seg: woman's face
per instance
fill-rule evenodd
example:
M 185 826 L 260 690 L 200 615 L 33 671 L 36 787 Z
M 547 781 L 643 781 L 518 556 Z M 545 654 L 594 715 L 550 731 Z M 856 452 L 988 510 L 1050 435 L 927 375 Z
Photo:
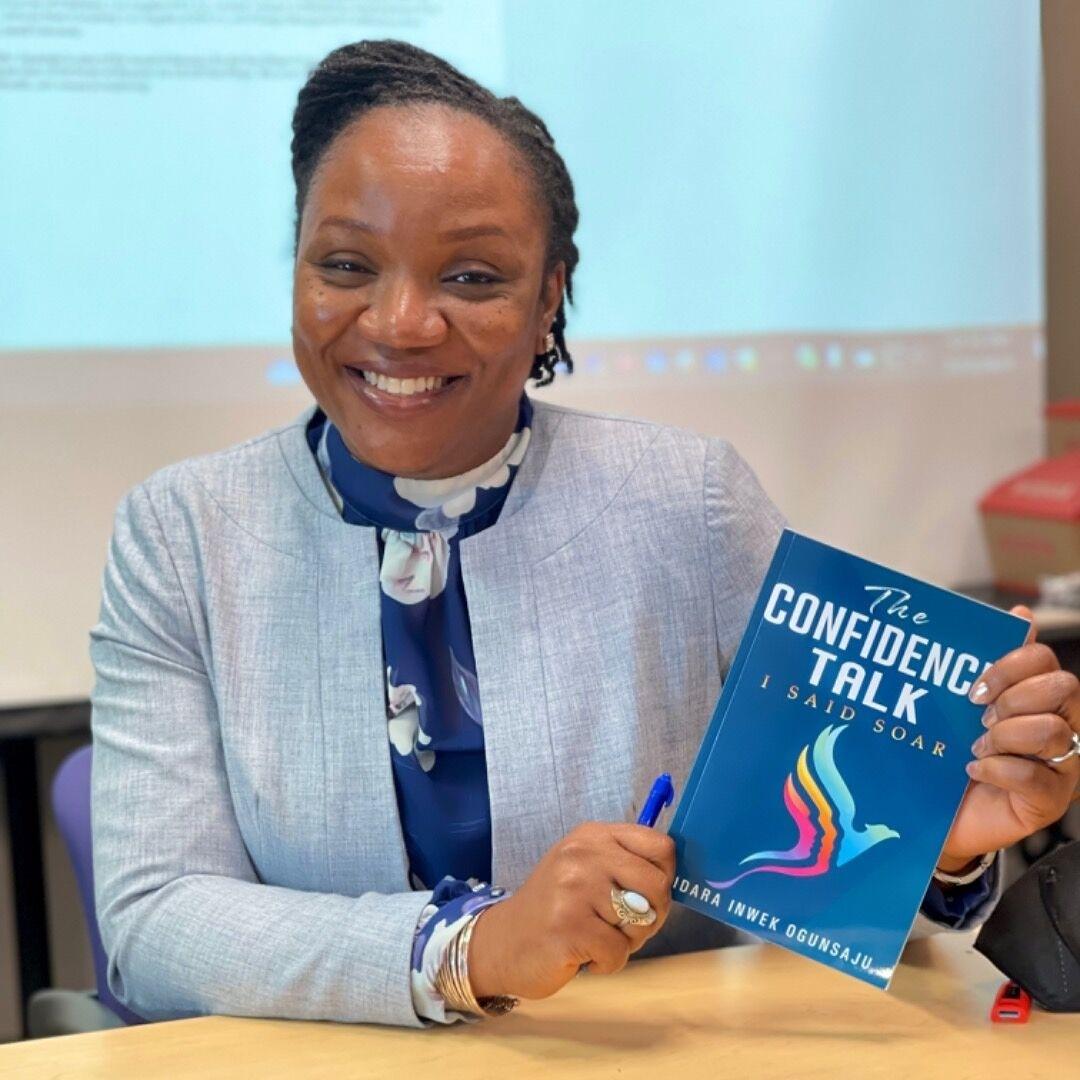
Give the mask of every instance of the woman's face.
M 496 455 L 514 429 L 521 392 L 556 312 L 565 281 L 562 263 L 545 275 L 546 222 L 521 158 L 499 133 L 479 118 L 435 104 L 375 108 L 342 131 L 328 148 L 313 176 L 302 215 L 294 277 L 293 348 L 303 379 L 356 458 L 385 472 L 419 478 L 437 478 L 462 473 Z

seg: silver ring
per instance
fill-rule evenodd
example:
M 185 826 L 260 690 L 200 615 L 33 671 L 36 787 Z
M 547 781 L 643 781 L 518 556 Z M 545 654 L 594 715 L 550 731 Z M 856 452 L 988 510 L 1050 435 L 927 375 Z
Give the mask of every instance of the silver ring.
M 1041 759 L 1048 764 L 1059 764 L 1068 760 L 1073 757 L 1080 756 L 1080 733 L 1072 732 L 1072 745 L 1069 750 L 1065 753 L 1056 757 Z
M 648 926 L 656 921 L 657 916 L 646 898 L 639 893 L 613 886 L 611 892 L 611 902 L 621 925 L 633 925 Z

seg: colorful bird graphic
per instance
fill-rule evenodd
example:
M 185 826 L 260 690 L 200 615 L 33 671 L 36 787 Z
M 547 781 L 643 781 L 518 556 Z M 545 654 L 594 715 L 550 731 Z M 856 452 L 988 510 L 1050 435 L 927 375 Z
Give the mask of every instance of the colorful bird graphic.
M 859 830 L 855 825 L 855 801 L 847 784 L 837 769 L 834 758 L 834 747 L 837 739 L 847 725 L 829 725 L 821 731 L 814 742 L 812 753 L 813 771 L 808 760 L 812 748 L 804 746 L 799 755 L 794 772 L 787 775 L 783 790 L 784 804 L 797 829 L 797 842 L 787 850 L 768 850 L 752 853 L 741 860 L 739 865 L 756 864 L 729 880 L 707 882 L 714 888 L 727 888 L 753 873 L 773 873 L 797 877 L 822 875 L 832 866 L 843 866 L 881 841 L 899 837 L 899 833 L 885 825 L 871 824 Z

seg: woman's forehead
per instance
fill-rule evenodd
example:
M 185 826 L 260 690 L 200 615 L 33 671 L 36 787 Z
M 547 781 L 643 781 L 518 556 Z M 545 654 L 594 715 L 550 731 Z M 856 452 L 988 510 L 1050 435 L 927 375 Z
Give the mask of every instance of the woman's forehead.
M 496 129 L 478 117 L 462 111 L 425 103 L 421 105 L 381 107 L 372 110 L 342 130 L 328 149 L 317 171 L 308 195 L 318 218 L 362 210 L 365 216 L 390 217 L 403 210 L 441 218 L 454 217 L 463 212 L 486 211 L 498 216 L 507 226 L 532 230 L 542 223 L 525 164 L 517 150 Z

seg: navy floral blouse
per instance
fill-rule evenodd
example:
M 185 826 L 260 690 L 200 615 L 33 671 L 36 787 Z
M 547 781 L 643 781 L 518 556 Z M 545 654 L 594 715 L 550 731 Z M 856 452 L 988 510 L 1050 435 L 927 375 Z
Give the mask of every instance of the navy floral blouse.
M 468 1018 L 446 1008 L 433 983 L 448 947 L 469 916 L 507 897 L 508 893 L 491 882 L 491 829 L 481 704 L 458 547 L 461 540 L 494 524 L 530 443 L 532 406 L 523 394 L 515 430 L 495 458 L 462 475 L 437 481 L 394 477 L 355 460 L 321 409 L 315 412 L 306 434 L 336 506 L 347 522 L 376 528 L 380 552 L 381 620 L 386 678 L 388 732 L 397 800 L 412 887 L 434 893 L 418 922 L 412 950 L 412 996 L 417 1015 L 442 1024 Z M 995 888 L 997 864 L 976 883 L 948 894 L 932 884 L 923 902 L 923 912 L 938 921 L 959 928 Z
M 495 458 L 460 476 L 433 481 L 395 477 L 359 462 L 349 452 L 338 430 L 317 410 L 306 434 L 337 506 L 345 521 L 376 528 L 380 550 L 381 620 L 386 678 L 388 732 L 397 800 L 412 887 L 434 892 L 419 921 L 412 954 L 412 993 L 418 1016 L 443 1023 L 463 1017 L 445 1009 L 433 981 L 449 944 L 468 916 L 505 897 L 507 892 L 488 883 L 491 877 L 491 828 L 482 717 L 468 613 L 458 550 L 459 541 L 495 523 L 529 443 L 532 407 L 523 394 L 515 430 Z

